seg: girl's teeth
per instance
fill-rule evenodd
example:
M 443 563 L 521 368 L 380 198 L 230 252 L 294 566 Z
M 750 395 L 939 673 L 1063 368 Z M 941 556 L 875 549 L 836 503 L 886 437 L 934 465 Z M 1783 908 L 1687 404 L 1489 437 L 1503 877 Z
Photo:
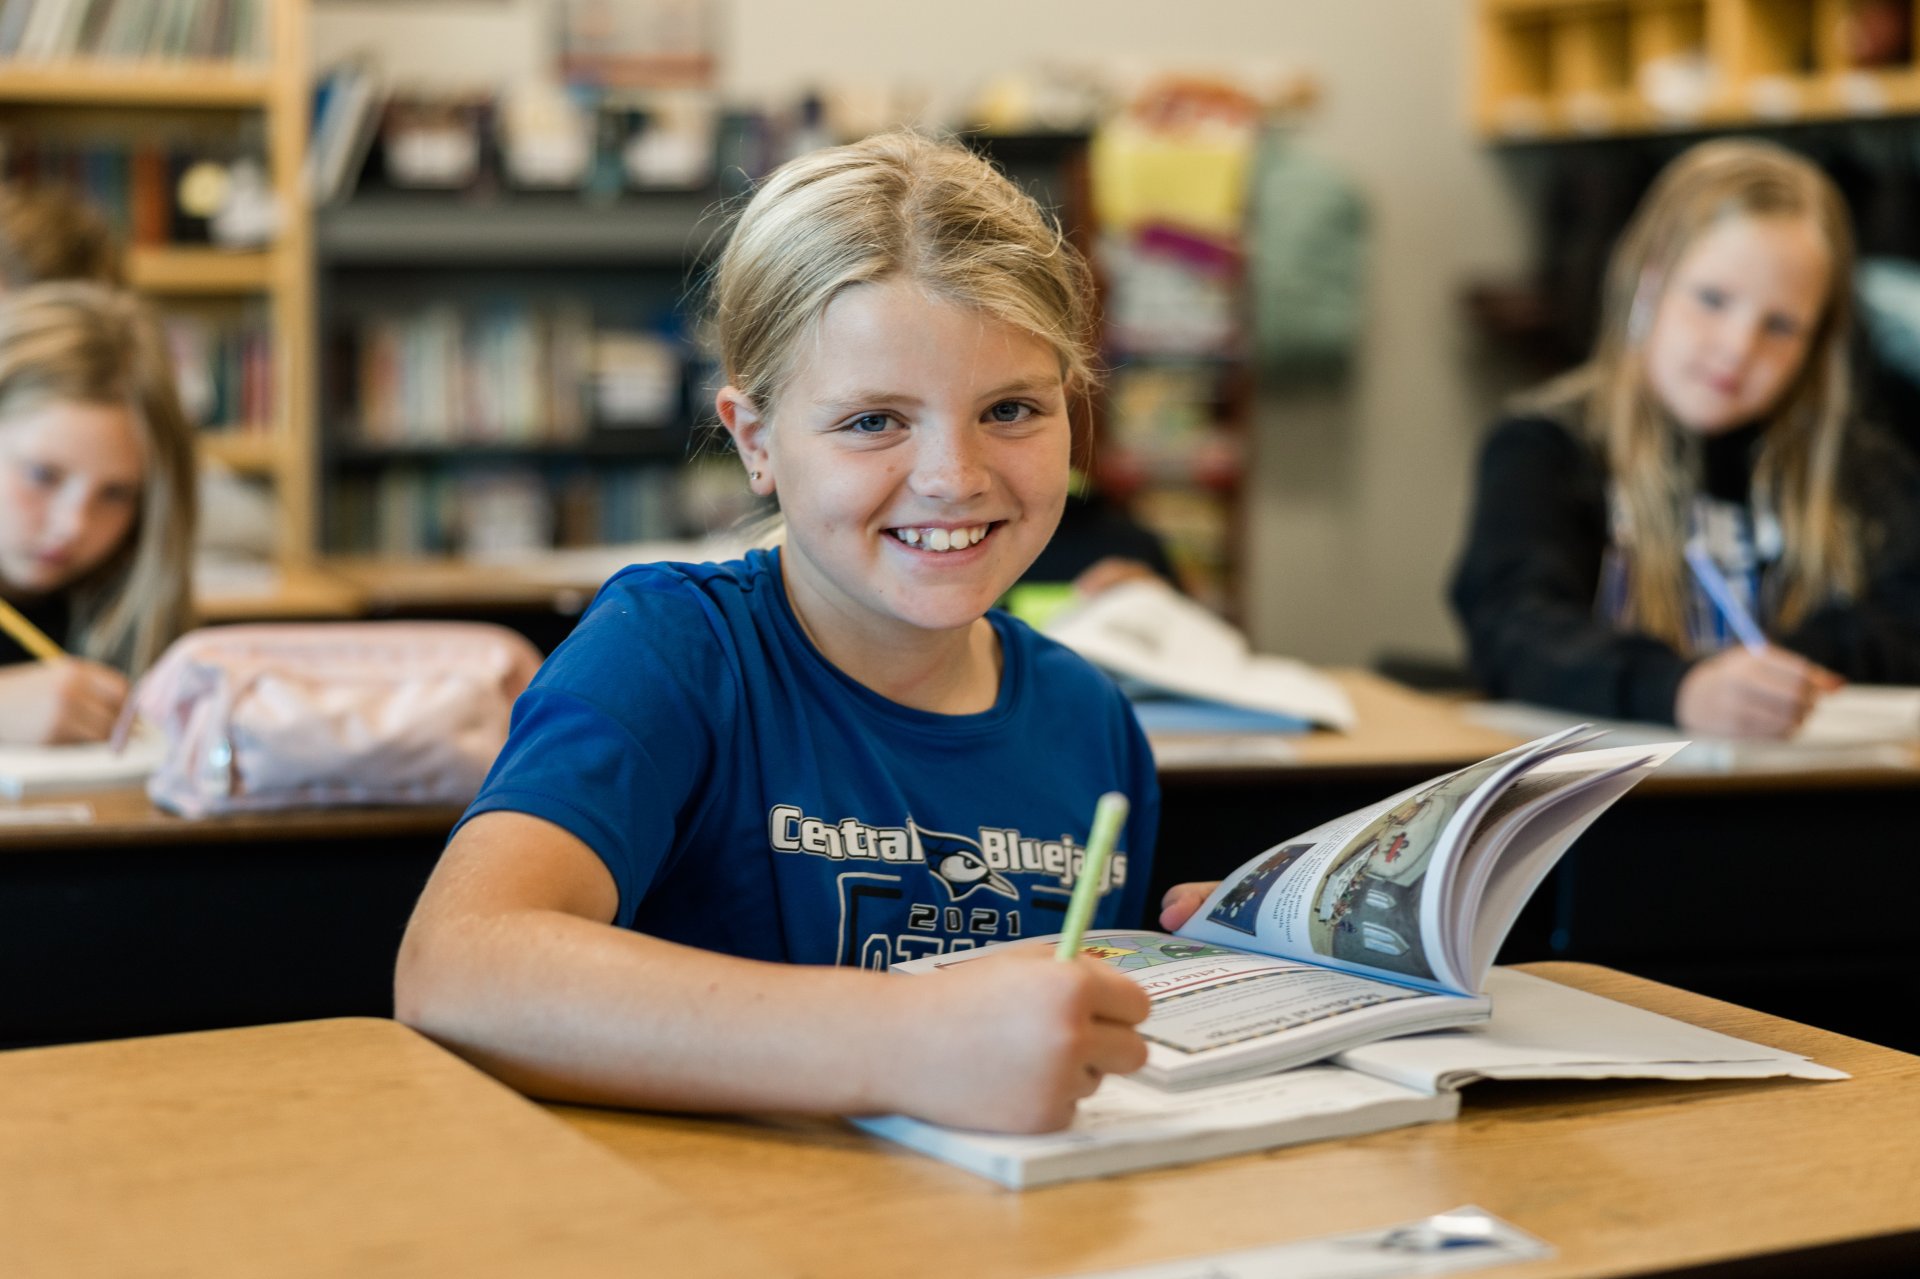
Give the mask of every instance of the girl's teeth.
M 896 536 L 904 543 L 937 552 L 964 549 L 981 541 L 989 531 L 986 525 L 957 529 L 931 528 L 925 529 L 903 528 L 894 530 Z

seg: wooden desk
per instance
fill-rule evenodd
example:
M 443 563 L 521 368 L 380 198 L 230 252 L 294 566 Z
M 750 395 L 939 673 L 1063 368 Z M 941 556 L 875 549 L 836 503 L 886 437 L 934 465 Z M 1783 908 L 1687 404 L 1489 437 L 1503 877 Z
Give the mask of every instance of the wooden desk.
M 688 1119 L 556 1106 L 565 1122 L 668 1185 L 785 1266 L 805 1273 L 863 1279 L 1058 1276 L 1377 1226 L 1474 1202 L 1553 1244 L 1557 1258 L 1489 1273 L 1521 1279 L 1640 1273 L 1908 1232 L 1886 1247 L 1888 1274 L 1920 1269 L 1920 1060 L 1582 964 L 1537 964 L 1530 971 L 1730 1033 L 1811 1054 L 1856 1076 L 1833 1085 L 1785 1081 L 1713 1084 L 1603 1083 L 1480 1086 L 1468 1090 L 1460 1121 L 1018 1194 L 828 1122 Z M 1836 1273 L 1832 1254 L 1792 1273 Z
M 338 1020 L 0 1053 L 0 1274 L 71 1279 L 188 1276 L 204 1279 L 309 1276 L 402 1277 L 631 1276 L 665 1256 L 675 1276 L 781 1275 L 787 1273 L 681 1194 L 564 1129 L 533 1105 L 412 1032 L 387 1020 Z

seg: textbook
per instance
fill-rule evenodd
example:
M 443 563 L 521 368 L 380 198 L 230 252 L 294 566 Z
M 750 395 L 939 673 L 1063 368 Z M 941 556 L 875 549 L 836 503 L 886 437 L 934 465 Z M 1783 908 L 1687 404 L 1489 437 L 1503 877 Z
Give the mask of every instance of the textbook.
M 853 1120 L 856 1127 L 1017 1189 L 1452 1119 L 1460 1110 L 1460 1088 L 1483 1080 L 1764 1079 L 1842 1080 L 1848 1076 L 1796 1054 L 1737 1039 L 1515 970 L 1493 969 L 1486 981 L 1495 1006 L 1490 1020 L 1459 1029 L 1387 1039 L 1344 1052 L 1326 1063 L 1183 1092 L 1169 1092 L 1125 1078 L 1109 1078 L 1081 1105 L 1071 1126 L 1059 1132 L 1027 1136 L 972 1132 L 895 1116 Z
M 1049 620 L 1044 633 L 1111 673 L 1133 701 L 1143 727 L 1150 733 L 1304 732 L 1316 726 L 1345 730 L 1352 728 L 1355 712 L 1344 690 L 1321 672 L 1295 660 L 1252 653 L 1244 634 L 1163 582 L 1142 580 L 1117 585 Z
M 1140 1026 L 1150 1057 L 1134 1080 L 1174 1090 L 1249 1078 L 1293 1067 L 1386 1036 L 1484 1021 L 1491 1007 L 1481 988 L 1500 945 L 1530 894 L 1572 842 L 1602 811 L 1685 743 L 1580 751 L 1599 735 L 1581 727 L 1545 737 L 1429 781 L 1273 846 L 1228 876 L 1174 936 L 1141 929 L 1095 930 L 1086 936 L 1084 951 L 1132 977 L 1153 997 L 1152 1015 Z M 977 961 L 1011 942 L 898 963 L 895 971 L 925 973 Z

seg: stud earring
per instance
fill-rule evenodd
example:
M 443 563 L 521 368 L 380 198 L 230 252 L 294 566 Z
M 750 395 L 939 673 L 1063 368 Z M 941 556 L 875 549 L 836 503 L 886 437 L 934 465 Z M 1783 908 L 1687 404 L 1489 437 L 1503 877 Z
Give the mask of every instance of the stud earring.
M 755 482 L 759 481 L 762 473 L 757 470 L 750 471 L 750 479 Z

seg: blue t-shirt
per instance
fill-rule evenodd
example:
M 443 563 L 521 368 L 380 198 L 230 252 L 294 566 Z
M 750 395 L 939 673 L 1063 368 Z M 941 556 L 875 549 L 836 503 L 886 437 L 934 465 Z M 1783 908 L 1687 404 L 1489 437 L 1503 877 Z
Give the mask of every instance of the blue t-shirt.
M 1149 747 L 1120 691 L 1082 659 L 1003 613 L 989 613 L 1005 658 L 998 697 L 990 711 L 952 716 L 906 708 L 857 683 L 821 657 L 797 622 L 783 588 L 777 550 L 730 563 L 631 566 L 613 578 L 515 705 L 510 736 L 465 819 L 496 809 L 530 813 L 567 829 L 603 858 L 618 888 L 617 924 L 670 940 L 750 958 L 881 967 L 898 960 L 1059 930 L 1098 795 L 1119 789 L 1133 801 L 1095 926 L 1137 926 L 1142 919 L 1160 800 Z

